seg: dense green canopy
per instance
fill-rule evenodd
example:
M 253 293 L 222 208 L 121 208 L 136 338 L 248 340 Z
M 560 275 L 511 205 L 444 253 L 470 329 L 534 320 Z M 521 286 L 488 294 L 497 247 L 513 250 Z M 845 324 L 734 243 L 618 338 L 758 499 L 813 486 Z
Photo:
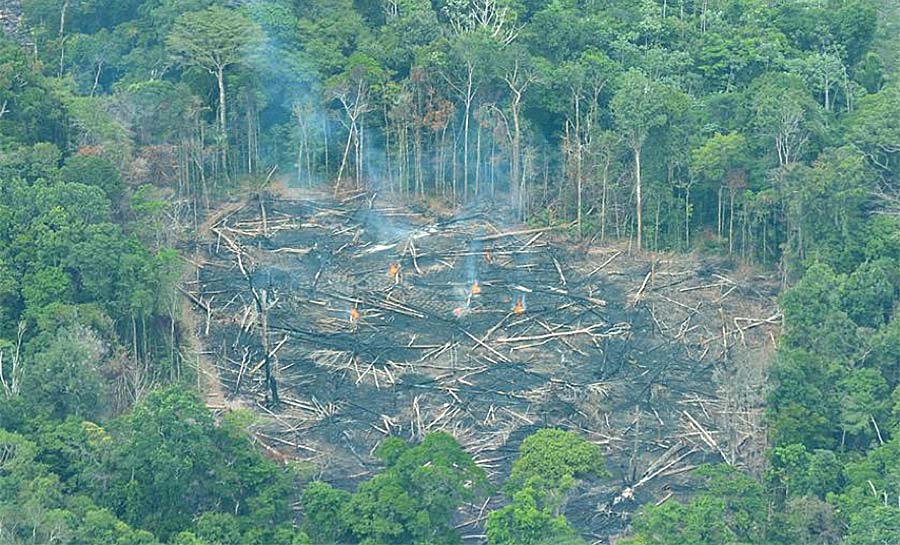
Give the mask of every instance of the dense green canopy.
M 350 491 L 310 481 L 310 468 L 278 465 L 252 448 L 253 424 L 244 412 L 216 420 L 196 395 L 196 361 L 180 313 L 176 282 L 182 275 L 179 247 L 219 199 L 277 174 L 294 186 L 330 183 L 456 206 L 488 202 L 533 225 L 571 224 L 571 237 L 653 251 L 698 251 L 781 278 L 784 332 L 768 378 L 768 467 L 762 476 L 716 466 L 696 472 L 693 489 L 631 519 L 627 544 L 865 545 L 900 542 L 897 482 L 900 440 L 900 5 L 894 0 L 21 0 L 23 19 L 13 35 L 0 37 L 0 543 L 131 544 L 459 543 L 459 507 L 502 489 L 483 529 L 490 544 L 582 543 L 582 531 L 566 518 L 567 498 L 578 481 L 607 479 L 599 447 L 568 431 L 542 429 L 524 441 L 504 482 L 488 483 L 483 472 L 449 435 L 386 440 L 377 453 L 384 467 Z

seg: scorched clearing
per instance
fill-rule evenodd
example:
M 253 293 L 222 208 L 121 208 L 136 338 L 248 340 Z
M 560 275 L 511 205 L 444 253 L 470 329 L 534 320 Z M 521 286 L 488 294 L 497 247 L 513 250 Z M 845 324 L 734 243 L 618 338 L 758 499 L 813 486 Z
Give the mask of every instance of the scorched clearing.
M 378 466 L 370 452 L 389 434 L 411 439 L 439 429 L 453 434 L 495 480 L 504 475 L 521 440 L 539 427 L 555 426 L 578 431 L 604 448 L 612 477 L 583 485 L 572 498 L 569 516 L 600 537 L 616 530 L 641 503 L 662 501 L 681 491 L 685 475 L 700 463 L 715 461 L 758 468 L 766 442 L 761 416 L 766 367 L 781 320 L 769 280 L 684 256 L 635 257 L 624 247 L 598 247 L 557 239 L 558 231 L 499 223 L 501 212 L 473 209 L 447 218 L 384 203 L 373 195 L 357 193 L 336 198 L 322 194 L 282 200 L 264 194 L 220 215 L 197 253 L 197 277 L 183 287 L 199 311 L 198 330 L 210 370 L 231 402 L 255 407 L 265 418 L 255 436 L 272 456 L 311 461 L 323 478 L 341 485 L 369 476 Z M 487 503 L 459 517 L 463 531 L 478 537 Z

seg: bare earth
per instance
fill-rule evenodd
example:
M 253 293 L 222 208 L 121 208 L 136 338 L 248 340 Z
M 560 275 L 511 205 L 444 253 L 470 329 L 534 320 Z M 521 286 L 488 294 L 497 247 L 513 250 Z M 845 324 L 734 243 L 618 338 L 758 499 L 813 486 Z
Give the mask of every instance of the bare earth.
M 556 426 L 580 432 L 604 449 L 611 477 L 583 483 L 570 500 L 566 515 L 598 540 L 617 534 L 640 504 L 663 501 L 686 491 L 686 477 L 699 463 L 724 462 L 759 471 L 765 446 L 762 410 L 766 374 L 781 320 L 774 298 L 777 288 L 772 279 L 683 255 L 633 256 L 625 247 L 576 245 L 552 231 L 502 223 L 503 211 L 486 206 L 445 218 L 383 202 L 367 194 L 332 195 L 287 192 L 230 206 L 212 219 L 196 261 L 197 276 L 183 285 L 197 314 L 193 323 L 212 381 L 210 404 L 226 407 L 252 406 L 265 416 L 256 436 L 274 457 L 313 462 L 323 479 L 348 487 L 379 470 L 371 452 L 387 434 L 411 439 L 439 429 L 453 434 L 498 483 L 505 476 L 521 440 L 539 427 Z M 265 290 L 269 352 L 282 399 L 279 407 L 266 408 L 261 323 L 250 285 L 258 296 Z M 462 533 L 477 541 L 488 507 L 500 504 L 497 496 L 482 505 L 470 506 L 458 517 Z

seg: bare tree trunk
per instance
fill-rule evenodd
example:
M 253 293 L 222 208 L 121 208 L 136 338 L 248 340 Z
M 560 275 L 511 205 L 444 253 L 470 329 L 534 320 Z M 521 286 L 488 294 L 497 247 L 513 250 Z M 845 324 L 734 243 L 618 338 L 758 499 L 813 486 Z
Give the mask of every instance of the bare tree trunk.
M 729 221 L 729 255 L 732 255 L 734 250 L 734 239 L 733 235 L 734 231 L 734 212 L 735 192 L 734 188 L 730 188 L 730 198 Z
M 468 195 L 469 173 L 469 164 L 468 166 L 469 158 L 469 129 L 470 107 L 470 103 L 467 101 L 465 109 L 464 130 L 464 134 L 463 138 L 464 142 L 463 157 L 463 185 L 464 201 Z M 454 188 L 457 186 L 454 182 Z M 454 166 L 456 163 L 454 160 Z
M 723 213 L 723 205 L 722 198 L 723 188 L 720 186 L 718 190 L 717 213 L 717 236 L 721 239 L 723 232 L 723 226 L 724 222 Z
M 685 249 L 690 248 L 690 184 L 686 187 L 685 208 Z
M 304 138 L 306 143 L 304 147 L 305 151 L 307 182 L 307 186 L 311 188 L 313 184 L 313 169 L 312 146 L 309 135 L 308 129 L 304 129 Z
M 621 211 L 619 206 L 618 197 L 618 192 L 613 192 L 613 209 L 615 213 L 615 220 L 616 238 L 622 240 L 622 224 Z
M 309 170 L 311 144 L 309 135 L 307 122 L 303 120 L 303 113 L 299 111 L 299 107 L 295 106 L 294 113 L 297 117 L 298 133 L 296 168 L 297 181 L 298 187 L 302 184 L 304 171 L 306 171 L 307 184 L 311 185 L 311 174 Z
M 605 242 L 606 236 L 608 189 L 608 183 L 609 171 L 611 160 L 611 153 L 605 153 L 604 160 L 602 179 L 601 212 L 600 210 L 600 238 L 601 242 Z
M 490 168 L 489 170 L 490 184 L 490 190 L 491 198 L 495 198 L 495 181 L 496 173 L 495 156 L 495 152 L 496 140 L 492 132 L 491 139 Z
M 223 173 L 227 176 L 227 154 L 228 144 L 226 114 L 226 94 L 224 78 L 224 66 L 218 66 L 216 72 L 216 77 L 218 86 L 219 104 L 218 120 L 219 122 L 219 145 L 221 149 L 221 165 Z
M 658 241 L 660 229 L 660 213 L 661 203 L 657 200 L 657 206 L 656 210 L 654 226 L 653 247 L 653 251 L 658 251 L 659 247 L 659 243 Z
M 90 94 L 92 98 L 95 94 L 99 84 L 99 80 L 101 76 L 103 64 L 101 60 L 97 65 L 97 70 L 96 70 L 94 79 Z
M 475 183 L 474 192 L 477 197 L 480 193 L 480 184 L 481 162 L 481 129 L 480 124 L 476 124 L 476 145 L 475 176 L 474 185 Z
M 579 238 L 583 238 L 582 217 L 582 209 L 583 205 L 582 201 L 583 197 L 582 179 L 580 175 L 577 178 L 577 206 L 576 219 L 578 226 L 578 232 Z
M 583 173 L 582 169 L 583 163 L 582 130 L 581 123 L 581 97 L 577 92 L 573 92 L 575 111 L 575 124 L 574 128 L 575 150 L 575 172 L 577 196 L 576 199 L 577 203 L 576 218 L 579 238 L 583 238 L 582 217 L 582 199 Z
M 423 164 L 422 141 L 422 132 L 418 122 L 414 131 L 413 145 L 414 147 L 414 167 L 415 171 L 414 176 L 414 181 L 416 189 L 420 198 L 424 198 L 424 181 Z
M 246 112 L 247 128 L 247 142 L 246 140 L 247 159 L 246 163 L 247 169 L 247 173 L 252 175 L 253 171 L 253 125 L 250 108 L 248 108 Z
M 352 143 L 353 135 L 353 127 L 352 124 L 349 130 L 345 147 L 340 166 L 338 171 L 336 181 L 339 185 L 349 157 L 350 148 Z
M 639 252 L 642 248 L 642 236 L 643 232 L 642 215 L 642 190 L 641 167 L 641 148 L 635 145 L 634 149 L 635 171 L 635 191 L 636 197 L 637 247 Z
M 65 47 L 65 17 L 70 4 L 70 0 L 65 0 L 61 9 L 60 15 L 59 32 L 60 53 L 59 70 L 58 77 L 62 78 L 64 71 Z
M 355 173 L 356 189 L 362 189 L 362 173 L 364 166 L 363 147 L 363 131 L 362 120 L 360 120 L 356 130 L 356 136 L 354 140 L 355 160 Z
M 451 155 L 451 167 L 452 189 L 452 194 L 454 203 L 458 202 L 458 182 L 457 184 L 458 177 L 458 138 L 453 138 L 453 147 Z
M 442 196 L 446 197 L 446 163 L 445 159 L 446 151 L 446 133 L 449 123 L 443 127 L 440 136 L 438 169 L 438 175 L 437 177 L 440 182 L 442 192 Z
M 464 182 L 463 187 L 465 197 L 464 200 L 468 198 L 469 172 L 469 167 L 468 163 L 469 157 L 469 132 L 471 112 L 471 107 L 474 97 L 474 92 L 473 88 L 474 82 L 474 65 L 469 63 L 467 67 L 466 98 L 465 103 L 464 134 L 463 166 L 464 170 L 463 177 Z
M 25 322 L 19 322 L 17 332 L 17 341 L 12 356 L 11 368 L 8 376 L 4 376 L 4 365 L 3 361 L 4 355 L 3 351 L 0 351 L 0 385 L 2 385 L 5 397 L 13 397 L 18 395 L 20 391 L 21 367 L 21 349 L 25 331 Z
M 134 316 L 132 313 L 131 317 L 132 335 L 132 352 L 133 360 L 136 367 L 139 363 L 138 349 L 137 332 L 136 321 Z
M 521 121 L 521 106 L 525 92 L 534 79 L 528 74 L 522 76 L 518 62 L 516 62 L 512 73 L 506 75 L 505 80 L 511 92 L 510 111 L 511 109 L 513 129 L 511 137 L 510 162 L 510 177 L 511 183 L 510 191 L 512 191 L 514 184 L 518 185 L 522 177 Z M 524 187 L 519 187 L 515 190 L 519 192 L 524 192 Z
M 261 332 L 261 339 L 262 345 L 267 389 L 268 387 L 267 401 L 270 406 L 275 406 L 279 404 L 279 399 L 276 375 L 270 356 L 270 352 L 268 338 L 267 316 L 268 304 L 268 294 L 266 289 L 262 289 L 258 294 L 254 291 L 255 299 L 260 318 Z
M 324 114 L 322 117 L 323 127 L 324 151 L 324 170 L 326 177 L 330 171 L 329 164 L 329 130 L 328 119 Z

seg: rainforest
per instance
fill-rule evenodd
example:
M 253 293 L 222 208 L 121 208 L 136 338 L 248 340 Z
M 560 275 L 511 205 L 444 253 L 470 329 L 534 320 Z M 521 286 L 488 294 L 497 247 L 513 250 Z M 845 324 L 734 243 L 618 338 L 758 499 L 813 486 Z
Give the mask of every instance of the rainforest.
M 882 545 L 900 543 L 900 10 L 895 0 L 0 0 L 0 545 L 461 545 Z

